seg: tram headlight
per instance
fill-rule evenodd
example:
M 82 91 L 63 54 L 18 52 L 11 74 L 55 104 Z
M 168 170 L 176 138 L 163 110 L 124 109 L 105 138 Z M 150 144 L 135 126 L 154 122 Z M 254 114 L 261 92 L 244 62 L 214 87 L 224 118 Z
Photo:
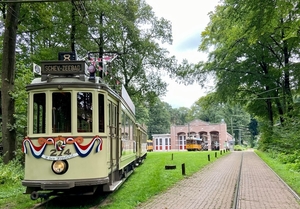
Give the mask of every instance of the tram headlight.
M 67 161 L 63 160 L 64 161 L 59 160 L 57 161 L 53 161 L 52 166 L 52 171 L 56 174 L 62 174 L 66 173 L 66 172 L 68 169 L 68 165 Z

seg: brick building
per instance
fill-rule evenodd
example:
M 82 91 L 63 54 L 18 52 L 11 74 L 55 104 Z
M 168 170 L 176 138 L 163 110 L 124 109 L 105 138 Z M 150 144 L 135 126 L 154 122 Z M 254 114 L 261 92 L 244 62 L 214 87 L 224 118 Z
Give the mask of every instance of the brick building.
M 186 150 L 186 138 L 191 137 L 200 138 L 202 141 L 202 146 L 207 150 L 223 150 L 231 146 L 230 142 L 232 141 L 232 137 L 227 131 L 227 126 L 225 122 L 222 122 L 217 124 L 213 124 L 209 123 L 199 120 L 195 120 L 185 125 L 172 125 L 170 129 L 170 134 L 157 134 L 153 135 L 153 148 L 155 152 L 159 150 L 163 151 L 172 150 Z

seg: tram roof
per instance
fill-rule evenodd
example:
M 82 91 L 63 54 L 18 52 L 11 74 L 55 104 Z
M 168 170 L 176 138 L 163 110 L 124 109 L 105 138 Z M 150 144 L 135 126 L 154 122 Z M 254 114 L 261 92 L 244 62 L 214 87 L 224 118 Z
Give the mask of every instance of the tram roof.
M 200 138 L 193 137 L 189 137 L 185 140 L 191 140 L 202 141 L 202 139 Z
M 114 90 L 102 80 L 102 78 L 95 76 L 95 72 L 90 72 L 87 65 L 85 61 L 75 61 L 77 60 L 65 61 L 60 60 L 58 61 L 41 61 L 41 77 L 33 80 L 31 84 L 27 85 L 26 89 L 29 90 L 47 88 L 51 88 L 55 87 L 61 90 L 64 88 L 82 88 L 103 89 L 107 91 L 116 97 L 122 99 L 128 106 L 135 115 L 135 107 L 123 84 L 120 94 Z

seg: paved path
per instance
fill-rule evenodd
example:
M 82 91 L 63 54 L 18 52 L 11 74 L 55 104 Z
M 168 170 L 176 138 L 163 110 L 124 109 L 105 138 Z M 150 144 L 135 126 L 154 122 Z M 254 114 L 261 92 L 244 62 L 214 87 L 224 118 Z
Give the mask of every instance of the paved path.
M 221 158 L 203 169 L 192 176 L 181 181 L 165 193 L 157 195 L 145 203 L 141 204 L 137 209 L 225 209 L 233 209 L 235 193 L 235 187 L 238 182 L 241 162 L 243 162 L 242 165 L 240 180 L 240 187 L 238 191 L 238 195 L 237 208 L 242 209 L 300 209 L 300 206 L 293 194 L 277 176 L 253 151 L 246 151 L 242 152 L 233 152 Z

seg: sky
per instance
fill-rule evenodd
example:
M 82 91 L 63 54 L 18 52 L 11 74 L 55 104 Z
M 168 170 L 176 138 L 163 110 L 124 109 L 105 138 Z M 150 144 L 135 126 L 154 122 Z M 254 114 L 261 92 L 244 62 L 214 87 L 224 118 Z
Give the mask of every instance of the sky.
M 186 0 L 182 1 L 176 0 L 145 0 L 153 9 L 157 17 L 163 17 L 172 23 L 173 44 L 167 47 L 171 55 L 175 55 L 180 64 L 183 59 L 187 59 L 190 63 L 196 63 L 200 61 L 205 61 L 207 58 L 207 54 L 198 52 L 198 48 L 200 44 L 201 37 L 201 33 L 210 21 L 208 14 L 209 12 L 214 11 L 216 5 L 218 4 L 219 0 L 200 1 L 198 0 Z M 201 97 L 206 95 L 208 91 L 212 86 L 212 82 L 203 89 L 197 84 L 186 86 L 178 83 L 168 78 L 168 91 L 165 97 L 161 97 L 162 101 L 169 103 L 174 108 L 185 107 L 189 108 Z

